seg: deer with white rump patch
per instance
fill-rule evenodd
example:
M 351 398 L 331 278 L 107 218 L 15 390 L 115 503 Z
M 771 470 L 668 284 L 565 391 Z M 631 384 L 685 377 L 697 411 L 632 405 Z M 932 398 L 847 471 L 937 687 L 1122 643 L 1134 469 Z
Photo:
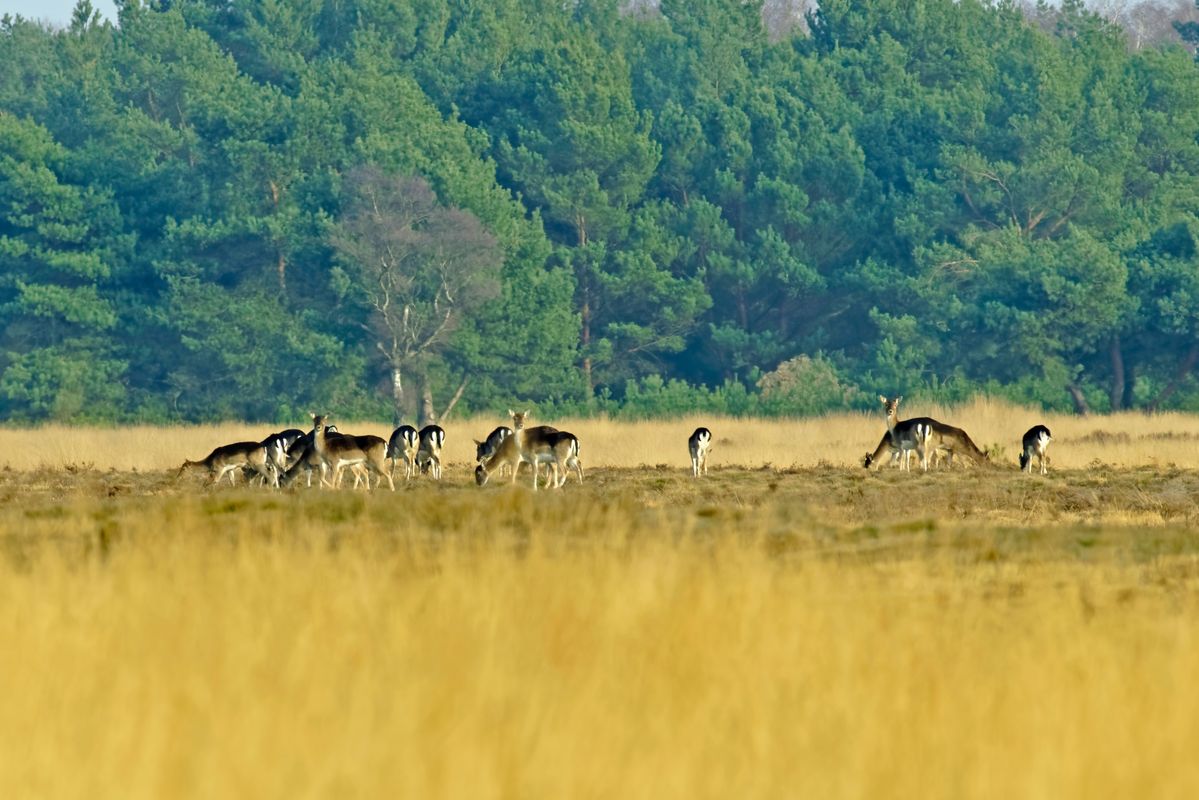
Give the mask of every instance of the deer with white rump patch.
M 688 440 L 688 445 L 694 478 L 707 473 L 707 456 L 712 444 L 712 433 L 707 427 L 697 427 Z
M 1038 458 L 1040 472 L 1043 476 L 1047 474 L 1047 449 L 1052 439 L 1049 429 L 1043 425 L 1036 425 L 1028 430 L 1022 438 L 1022 450 L 1019 458 L 1021 471 L 1032 473 L 1032 459 L 1034 455 Z

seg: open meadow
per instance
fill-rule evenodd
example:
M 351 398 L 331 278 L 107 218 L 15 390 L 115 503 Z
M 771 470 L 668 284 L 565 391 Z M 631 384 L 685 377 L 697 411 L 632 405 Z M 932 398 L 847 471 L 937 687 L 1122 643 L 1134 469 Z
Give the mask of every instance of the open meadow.
M 906 408 L 962 427 L 993 456 L 994 466 L 907 473 L 863 470 L 859 460 L 883 435 L 882 414 L 785 421 L 695 419 L 638 423 L 543 420 L 578 434 L 587 480 L 534 494 L 527 482 L 473 485 L 472 442 L 504 420 L 449 421 L 444 480 L 424 478 L 384 491 L 207 487 L 198 475 L 175 479 L 178 465 L 224 443 L 269 434 L 259 426 L 0 430 L 0 678 L 8 694 L 0 710 L 0 797 L 289 797 L 639 798 L 772 797 L 1199 797 L 1199 418 L 1181 415 L 1062 418 L 982 401 L 956 409 Z M 1054 432 L 1049 476 L 1020 474 L 1014 465 L 1022 432 L 1040 421 Z M 715 432 L 709 475 L 691 478 L 685 438 L 701 422 Z M 384 426 L 343 423 L 343 431 L 389 434 Z

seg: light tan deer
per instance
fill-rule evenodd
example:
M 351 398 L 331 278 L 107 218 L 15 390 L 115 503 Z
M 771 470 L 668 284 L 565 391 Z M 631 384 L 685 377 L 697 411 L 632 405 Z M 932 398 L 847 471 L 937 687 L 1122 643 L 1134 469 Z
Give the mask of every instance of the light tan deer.
M 333 471 L 335 486 L 340 484 L 340 471 L 345 467 L 360 463 L 379 477 L 379 485 L 385 477 L 392 491 L 396 490 L 390 473 L 385 467 L 387 456 L 387 443 L 380 437 L 372 435 L 357 436 L 342 434 L 332 436 L 327 433 L 329 416 L 312 414 L 313 422 L 313 448 L 318 455 Z M 366 482 L 367 491 L 372 488 L 369 475 Z
M 567 469 L 574 467 L 581 482 L 582 474 L 577 437 L 549 426 L 525 427 L 530 415 L 528 411 L 515 412 L 510 409 L 513 432 L 505 441 L 513 440 L 520 455 L 519 461 L 529 463 L 533 469 L 533 489 L 538 489 L 538 463 L 547 463 L 552 469 L 551 487 L 558 488 L 565 483 Z M 513 468 L 513 483 L 517 479 L 518 469 Z
M 230 475 L 231 484 L 235 484 L 236 474 L 244 468 L 252 469 L 269 482 L 273 482 L 271 473 L 267 466 L 268 460 L 267 448 L 260 442 L 240 442 L 218 447 L 203 459 L 196 461 L 185 460 L 175 477 L 180 477 L 187 471 L 195 469 L 203 469 L 213 476 L 212 485 L 218 484 L 226 474 Z
M 561 468 L 561 476 L 556 482 L 555 486 L 559 488 L 565 485 L 570 469 L 574 470 L 580 483 L 583 483 L 583 471 L 580 458 L 580 449 L 578 439 L 574 434 L 564 431 L 559 431 L 549 434 L 547 441 L 554 459 L 555 473 Z
M 514 437 L 508 435 L 478 459 L 478 464 L 475 471 L 476 484 L 481 487 L 487 483 L 491 474 L 501 473 L 505 467 L 514 474 L 521 461 L 520 450 Z
M 522 453 L 518 444 L 515 434 L 508 436 L 481 458 L 475 471 L 476 484 L 480 486 L 486 485 L 492 473 L 501 473 L 506 467 L 513 472 L 513 483 L 520 463 L 529 463 L 534 473 L 534 483 L 536 488 L 540 463 L 547 465 L 547 486 L 560 489 L 566 482 L 571 468 L 575 471 L 579 481 L 583 482 L 583 471 L 579 454 L 578 438 L 569 432 L 558 431 L 547 426 L 537 426 L 546 429 L 544 438 L 539 438 L 536 443 L 525 442 L 530 449 Z M 525 431 L 533 431 L 535 436 L 540 436 L 537 428 L 526 428 Z
M 483 441 L 473 440 L 476 445 L 476 462 L 481 464 L 497 452 L 501 443 L 513 433 L 512 429 L 505 426 L 498 426 Z M 510 473 L 512 466 L 506 463 L 500 466 L 501 476 L 506 468 Z
M 318 473 L 318 486 L 334 488 L 336 476 L 330 474 L 328 465 L 310 444 L 304 448 L 291 460 L 290 465 L 281 472 L 279 478 L 280 486 L 285 488 L 289 486 L 302 475 L 306 475 L 308 488 L 312 486 L 312 473 Z M 357 463 L 349 466 L 355 477 L 354 489 L 358 487 L 362 481 L 369 480 L 370 471 L 363 464 Z M 328 432 L 327 436 L 331 437 L 336 435 Z

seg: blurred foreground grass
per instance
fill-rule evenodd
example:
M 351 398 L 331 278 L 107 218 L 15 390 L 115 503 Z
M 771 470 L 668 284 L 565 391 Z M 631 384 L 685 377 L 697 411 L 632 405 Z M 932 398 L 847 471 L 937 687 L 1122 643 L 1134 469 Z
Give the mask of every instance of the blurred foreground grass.
M 721 469 L 696 482 L 682 469 L 597 469 L 560 492 L 423 481 L 398 492 L 208 490 L 168 473 L 49 469 L 0 473 L 0 676 L 8 696 L 0 708 L 0 797 L 624 797 L 1187 797 L 1199 795 L 1199 601 L 1198 476 L 1189 470 L 1096 468 L 1032 477 L 995 469 L 909 475 L 849 468 Z

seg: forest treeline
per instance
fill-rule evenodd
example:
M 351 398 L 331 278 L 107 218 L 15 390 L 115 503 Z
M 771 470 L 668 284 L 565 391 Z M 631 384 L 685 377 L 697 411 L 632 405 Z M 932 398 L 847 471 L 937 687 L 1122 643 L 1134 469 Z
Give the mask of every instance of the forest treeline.
M 659 414 L 691 410 L 789 415 L 872 406 L 881 391 L 955 402 L 977 391 L 1060 409 L 1199 408 L 1199 260 L 1199 66 L 1183 45 L 1130 49 L 1123 31 L 1070 0 L 1030 21 L 1017 3 L 970 0 L 829 0 L 785 37 L 764 28 L 761 1 L 663 0 L 655 6 L 606 0 L 156 0 L 125 0 L 113 25 L 82 1 L 64 29 L 4 16 L 0 37 L 0 419 L 19 421 L 293 420 L 311 408 L 348 416 L 427 418 L 531 403 L 555 413 Z

